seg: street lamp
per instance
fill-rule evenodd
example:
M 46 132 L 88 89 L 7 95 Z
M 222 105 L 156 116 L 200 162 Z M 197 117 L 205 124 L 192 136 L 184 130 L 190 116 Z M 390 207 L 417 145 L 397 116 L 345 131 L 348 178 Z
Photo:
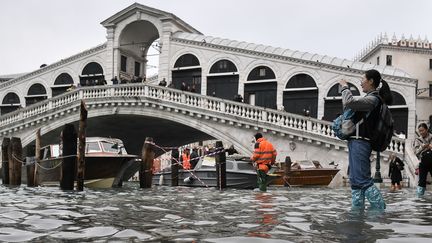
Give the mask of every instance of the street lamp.
M 380 153 L 381 152 L 377 151 L 376 168 L 375 174 L 374 177 L 374 183 L 382 183 L 383 181 L 382 176 L 381 178 L 380 167 Z

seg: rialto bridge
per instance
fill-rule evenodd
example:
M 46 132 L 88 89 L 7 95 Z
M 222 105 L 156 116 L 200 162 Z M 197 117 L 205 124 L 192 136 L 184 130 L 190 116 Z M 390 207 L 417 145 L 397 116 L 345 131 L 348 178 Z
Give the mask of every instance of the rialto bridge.
M 334 137 L 329 126 L 331 121 L 341 110 L 341 100 L 337 88 L 338 80 L 343 77 L 348 78 L 354 95 L 361 95 L 360 79 L 364 71 L 373 68 L 379 70 L 390 85 L 394 95 L 395 103 L 391 108 L 395 118 L 395 129 L 408 135 L 408 140 L 394 138 L 384 157 L 393 152 L 405 158 L 409 165 L 408 175 L 413 179 L 415 158 L 409 145 L 415 130 L 415 93 L 417 80 L 413 79 L 406 73 L 398 69 L 286 49 L 206 36 L 173 14 L 135 3 L 101 23 L 107 30 L 107 41 L 100 45 L 18 77 L 0 83 L 0 134 L 1 138 L 16 136 L 21 137 L 24 147 L 34 141 L 36 129 L 42 128 L 43 144 L 57 142 L 63 124 L 79 121 L 79 100 L 85 100 L 89 110 L 88 136 L 108 136 L 121 138 L 131 153 L 139 153 L 145 137 L 150 136 L 161 146 L 176 146 L 209 139 L 220 139 L 226 144 L 233 144 L 241 153 L 250 154 L 252 135 L 258 131 L 263 132 L 276 146 L 279 152 L 278 159 L 283 160 L 284 156 L 290 155 L 294 159 L 316 159 L 325 162 L 335 161 L 340 164 L 342 175 L 346 175 L 347 163 L 346 143 Z M 159 68 L 157 77 L 147 75 L 147 63 L 150 56 L 150 48 L 158 47 Z M 164 79 L 171 84 L 170 88 L 154 85 Z M 236 94 L 244 96 L 244 103 L 231 101 Z M 112 84 L 115 75 L 127 84 Z M 145 78 L 145 83 L 135 83 L 138 77 Z M 183 82 L 188 91 L 179 91 Z M 67 92 L 72 85 L 81 87 Z

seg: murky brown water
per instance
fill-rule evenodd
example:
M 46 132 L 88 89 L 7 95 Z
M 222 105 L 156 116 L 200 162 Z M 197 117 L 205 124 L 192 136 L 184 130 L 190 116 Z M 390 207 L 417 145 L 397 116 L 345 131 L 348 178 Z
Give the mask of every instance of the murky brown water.
M 430 242 L 432 235 L 432 196 L 430 192 L 422 199 L 415 198 L 414 189 L 405 189 L 397 193 L 383 193 L 389 207 L 384 213 L 367 210 L 362 214 L 350 212 L 350 191 L 346 188 L 339 189 L 323 188 L 271 188 L 266 194 L 249 190 L 235 190 L 231 189 L 221 192 L 214 189 L 177 187 L 155 187 L 151 189 L 139 189 L 137 183 L 127 183 L 123 188 L 104 190 L 87 189 L 83 192 L 64 192 L 55 187 L 49 188 L 6 187 L 0 185 L 0 241 L 9 242 L 29 241 L 36 242 L 186 242 L 360 242 Z

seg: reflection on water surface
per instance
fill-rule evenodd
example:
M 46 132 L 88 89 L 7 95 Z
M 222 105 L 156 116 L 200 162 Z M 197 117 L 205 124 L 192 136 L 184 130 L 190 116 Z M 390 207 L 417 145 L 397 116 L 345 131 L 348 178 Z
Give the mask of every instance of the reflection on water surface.
M 83 192 L 64 192 L 55 187 L 36 188 L 0 186 L 0 241 L 9 242 L 29 241 L 52 242 L 69 241 L 84 242 L 98 241 L 137 242 L 144 241 L 157 242 L 161 241 L 196 242 L 342 242 L 425 242 L 432 238 L 432 212 L 431 207 L 432 197 L 429 193 L 422 199 L 415 198 L 414 189 L 405 189 L 397 193 L 383 193 L 389 207 L 384 213 L 367 210 L 363 212 L 350 212 L 350 191 L 346 188 L 337 189 L 327 188 L 271 188 L 266 194 L 249 190 L 235 190 L 231 189 L 221 192 L 211 188 L 157 187 L 150 189 L 139 189 L 138 183 L 126 183 L 123 188 L 104 190 L 87 189 Z

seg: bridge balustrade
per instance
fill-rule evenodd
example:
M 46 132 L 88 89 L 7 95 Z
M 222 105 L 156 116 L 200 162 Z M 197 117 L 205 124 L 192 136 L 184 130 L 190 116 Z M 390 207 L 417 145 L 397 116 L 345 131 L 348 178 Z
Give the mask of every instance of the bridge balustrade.
M 160 86 L 145 84 L 122 84 L 120 85 L 82 87 L 52 98 L 4 115 L 0 117 L 0 127 L 3 131 L 7 126 L 24 119 L 42 114 L 50 110 L 68 106 L 79 101 L 81 99 L 99 99 L 115 97 L 142 97 L 188 106 L 197 110 L 201 109 L 203 113 L 210 112 L 214 112 L 247 120 L 254 122 L 258 121 L 282 129 L 287 128 L 323 136 L 328 138 L 330 143 L 337 140 L 331 128 L 331 122 L 319 120 L 314 118 L 302 116 L 290 113 L 254 106 L 247 104 L 194 93 L 186 92 L 175 89 Z M 392 141 L 388 148 L 388 152 L 394 152 L 398 154 L 404 154 L 405 140 L 393 136 Z

